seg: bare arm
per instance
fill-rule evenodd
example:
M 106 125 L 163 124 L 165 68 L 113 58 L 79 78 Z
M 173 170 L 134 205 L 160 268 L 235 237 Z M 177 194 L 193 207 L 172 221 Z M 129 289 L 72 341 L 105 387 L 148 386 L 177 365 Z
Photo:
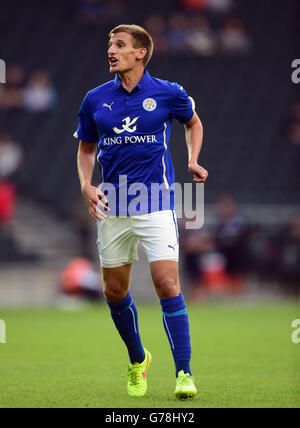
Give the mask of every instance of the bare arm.
M 194 181 L 198 183 L 204 183 L 208 176 L 207 170 L 202 167 L 198 164 L 198 160 L 200 152 L 202 147 L 203 139 L 203 126 L 196 112 L 190 121 L 185 124 L 185 129 L 186 141 L 188 152 L 188 165 L 189 171 L 194 177 Z
M 81 140 L 79 144 L 77 159 L 78 172 L 81 186 L 81 190 L 84 197 L 89 207 L 89 212 L 93 220 L 98 220 L 100 221 L 107 216 L 99 209 L 101 208 L 108 212 L 109 208 L 105 204 L 108 202 L 105 195 L 98 189 L 92 185 L 92 178 L 94 170 L 97 146 L 96 144 L 86 143 Z

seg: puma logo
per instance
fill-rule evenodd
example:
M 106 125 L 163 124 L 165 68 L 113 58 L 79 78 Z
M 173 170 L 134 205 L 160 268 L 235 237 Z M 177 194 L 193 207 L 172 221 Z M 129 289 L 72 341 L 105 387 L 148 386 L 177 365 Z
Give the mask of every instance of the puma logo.
M 145 370 L 142 374 L 143 378 L 146 379 L 146 376 L 149 364 L 149 354 L 147 354 L 147 361 Z
M 109 108 L 110 111 L 112 111 L 112 105 L 115 103 L 113 102 L 109 105 L 105 103 L 103 103 L 103 107 L 105 107 Z

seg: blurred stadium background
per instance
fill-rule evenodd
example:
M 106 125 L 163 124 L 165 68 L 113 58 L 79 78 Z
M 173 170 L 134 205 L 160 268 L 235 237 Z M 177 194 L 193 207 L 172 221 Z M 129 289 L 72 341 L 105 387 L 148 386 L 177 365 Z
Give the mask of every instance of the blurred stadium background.
M 152 33 L 155 43 L 155 54 L 148 68 L 153 76 L 181 83 L 196 101 L 197 109 L 205 127 L 205 139 L 200 161 L 210 172 L 209 180 L 205 187 L 205 225 L 202 230 L 188 232 L 181 226 L 181 279 L 186 295 L 194 300 L 236 299 L 247 300 L 299 298 L 300 278 L 300 86 L 292 83 L 292 60 L 299 57 L 300 5 L 298 0 L 155 0 L 142 4 L 135 0 L 21 1 L 1 1 L 0 30 L 0 57 L 7 63 L 6 82 L 0 88 L 0 306 L 45 306 L 66 301 L 66 295 L 84 296 L 90 299 L 100 298 L 95 290 L 101 283 L 95 243 L 96 231 L 81 197 L 76 168 L 77 143 L 72 136 L 77 124 L 77 113 L 83 97 L 88 90 L 112 78 L 108 71 L 106 52 L 108 31 L 121 22 L 136 23 L 144 26 Z M 177 183 L 190 182 L 183 128 L 174 123 L 171 145 Z M 150 301 L 155 299 L 145 255 L 140 251 L 141 262 L 135 264 L 132 282 L 133 292 L 137 300 Z

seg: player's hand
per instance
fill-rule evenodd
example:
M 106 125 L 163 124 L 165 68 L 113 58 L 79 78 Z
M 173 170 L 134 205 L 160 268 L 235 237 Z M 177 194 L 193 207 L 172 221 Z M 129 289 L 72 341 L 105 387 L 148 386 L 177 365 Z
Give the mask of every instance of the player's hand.
M 207 170 L 196 163 L 190 163 L 189 166 L 189 171 L 193 176 L 194 177 L 193 181 L 197 183 L 203 183 L 207 180 L 208 176 L 208 172 Z
M 89 209 L 89 213 L 92 219 L 95 221 L 99 220 L 100 221 L 108 216 L 103 211 L 110 211 L 110 209 L 107 205 L 108 201 L 105 195 L 97 188 L 91 185 L 86 185 L 82 190 L 83 195 L 88 205 Z

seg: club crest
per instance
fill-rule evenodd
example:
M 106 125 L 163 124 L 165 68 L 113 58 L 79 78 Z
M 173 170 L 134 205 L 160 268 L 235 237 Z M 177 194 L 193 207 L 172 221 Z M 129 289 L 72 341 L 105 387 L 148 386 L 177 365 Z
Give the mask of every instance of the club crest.
M 151 98 L 148 98 L 144 100 L 143 104 L 143 108 L 147 111 L 154 111 L 157 107 L 157 102 L 155 100 Z

